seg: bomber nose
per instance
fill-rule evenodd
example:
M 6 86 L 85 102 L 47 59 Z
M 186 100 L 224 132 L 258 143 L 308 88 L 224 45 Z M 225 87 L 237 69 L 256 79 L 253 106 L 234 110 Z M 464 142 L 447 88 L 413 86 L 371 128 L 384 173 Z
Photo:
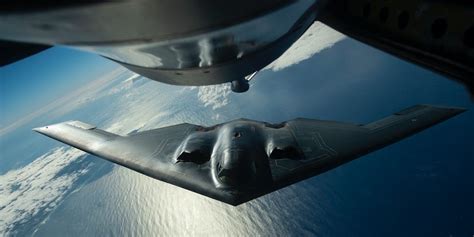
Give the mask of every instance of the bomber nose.
M 218 177 L 221 182 L 228 185 L 233 186 L 240 186 L 246 184 L 250 182 L 254 176 L 256 171 L 255 166 L 252 161 L 245 156 L 245 152 L 243 150 L 229 149 L 224 152 L 222 162 L 218 164 Z
M 219 176 L 220 181 L 226 184 L 231 185 L 236 185 L 240 179 L 238 173 L 239 172 L 235 169 L 222 169 L 219 173 L 218 178 Z

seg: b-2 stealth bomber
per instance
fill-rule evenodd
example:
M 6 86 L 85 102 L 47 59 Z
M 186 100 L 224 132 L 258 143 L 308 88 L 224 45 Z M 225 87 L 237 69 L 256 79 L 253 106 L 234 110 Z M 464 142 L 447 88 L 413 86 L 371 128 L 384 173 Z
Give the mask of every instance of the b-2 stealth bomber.
M 439 107 L 428 105 L 417 105 L 401 111 L 385 118 L 365 125 L 309 119 L 296 119 L 278 124 L 273 124 L 245 119 L 240 119 L 209 127 L 205 127 L 186 123 L 137 133 L 126 136 L 116 135 L 79 121 L 71 121 L 34 129 L 38 132 L 92 154 L 154 178 L 233 205 L 237 205 L 329 170 L 371 152 L 398 141 L 465 111 L 461 108 Z

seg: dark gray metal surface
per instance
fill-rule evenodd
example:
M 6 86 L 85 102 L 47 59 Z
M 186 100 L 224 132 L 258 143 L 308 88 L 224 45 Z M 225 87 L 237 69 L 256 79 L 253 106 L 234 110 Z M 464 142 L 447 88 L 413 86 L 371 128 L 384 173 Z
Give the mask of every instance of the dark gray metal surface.
M 398 1 L 374 0 L 370 1 L 362 0 L 331 0 L 318 19 L 333 28 L 353 38 L 404 59 L 445 75 L 464 84 L 474 98 L 474 1 L 442 1 L 422 0 Z
M 146 131 L 127 136 L 115 135 L 78 121 L 72 121 L 34 129 L 38 132 L 82 150 L 162 181 L 173 184 L 232 205 L 238 205 L 265 194 L 326 171 L 375 150 L 395 142 L 465 111 L 460 108 L 438 107 L 427 105 L 418 105 L 402 111 L 378 121 L 365 125 L 308 119 L 296 119 L 279 124 L 273 124 L 245 119 L 241 119 L 209 127 L 187 124 L 183 124 Z
M 0 37 L 6 40 L 47 44 L 88 45 L 125 44 L 143 42 L 161 41 L 186 37 L 234 25 L 238 22 L 242 22 L 259 17 L 296 1 L 290 0 L 266 0 L 254 1 L 250 0 L 230 1 L 202 0 L 125 0 L 111 1 L 103 0 L 85 1 L 75 0 L 58 2 L 53 0 L 20 2 L 16 1 L 2 2 L 0 9 Z
M 263 68 L 283 54 L 303 33 L 314 20 L 318 20 L 347 35 L 377 48 L 445 75 L 463 83 L 474 96 L 474 9 L 473 1 L 422 0 L 400 1 L 372 0 L 268 0 L 250 1 L 179 0 L 171 1 L 162 0 L 80 1 L 20 1 L 8 1 L 0 6 L 0 40 L 18 42 L 10 52 L 0 54 L 0 60 L 6 64 L 38 52 L 37 46 L 21 43 L 29 43 L 49 45 L 65 45 L 99 54 L 115 61 L 135 72 L 156 81 L 177 85 L 206 85 L 233 82 L 232 91 L 243 92 L 248 89 L 242 80 L 246 76 Z
M 182 0 L 174 1 L 146 0 L 134 1 L 128 0 L 115 2 L 101 1 L 85 4 L 60 4 L 55 8 L 46 10 L 38 7 L 27 8 L 17 7 L 13 4 L 6 6 L 12 11 L 2 11 L 0 6 L 0 39 L 15 41 L 40 43 L 50 45 L 65 45 L 99 54 L 114 61 L 135 72 L 156 81 L 177 85 L 206 85 L 237 81 L 232 88 L 234 92 L 243 92 L 247 90 L 245 84 L 239 83 L 247 76 L 261 69 L 282 55 L 304 32 L 316 18 L 316 0 L 215 1 L 211 0 L 196 1 Z

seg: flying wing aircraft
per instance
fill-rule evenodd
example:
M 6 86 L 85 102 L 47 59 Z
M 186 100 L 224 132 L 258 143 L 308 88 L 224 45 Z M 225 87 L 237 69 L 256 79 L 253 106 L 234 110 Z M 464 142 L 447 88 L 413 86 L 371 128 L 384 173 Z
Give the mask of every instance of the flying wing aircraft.
M 383 119 L 364 125 L 308 119 L 296 119 L 278 124 L 273 124 L 245 119 L 241 119 L 209 127 L 204 127 L 187 123 L 140 132 L 126 136 L 116 135 L 79 121 L 71 121 L 34 129 L 38 132 L 92 154 L 154 178 L 233 205 L 237 205 L 334 168 L 351 160 L 398 141 L 458 114 L 465 110 L 460 108 L 439 107 L 428 105 L 418 105 L 401 111 Z
M 95 0 L 89 1 L 36 1 L 20 0 L 3 2 L 0 8 L 0 65 L 5 65 L 45 49 L 52 45 L 63 45 L 100 54 L 147 78 L 168 84 L 197 86 L 231 82 L 233 92 L 245 92 L 249 87 L 245 77 L 261 69 L 282 55 L 305 31 L 313 22 L 317 20 L 349 36 L 380 49 L 448 76 L 466 85 L 472 93 L 474 89 L 474 7 L 473 1 L 455 0 L 408 0 L 404 1 L 388 0 L 237 0 L 216 1 L 210 0 L 132 0 L 110 1 Z

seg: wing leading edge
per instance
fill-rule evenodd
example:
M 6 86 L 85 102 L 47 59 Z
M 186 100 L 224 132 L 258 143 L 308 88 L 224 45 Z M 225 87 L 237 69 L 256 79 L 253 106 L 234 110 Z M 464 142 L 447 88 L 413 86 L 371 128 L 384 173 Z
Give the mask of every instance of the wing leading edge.
M 352 160 L 400 140 L 452 117 L 464 111 L 460 108 L 440 107 L 428 105 L 417 105 L 377 121 L 364 125 L 307 119 L 297 119 L 286 122 L 286 126 L 291 132 L 296 142 L 291 145 L 296 147 L 285 147 L 277 157 L 267 157 L 269 166 L 271 171 L 272 181 L 256 189 L 242 190 L 223 189 L 218 187 L 212 175 L 211 163 L 202 158 L 199 163 L 187 162 L 177 162 L 178 151 L 182 150 L 182 145 L 197 133 L 204 133 L 211 137 L 219 133 L 219 125 L 209 128 L 188 124 L 183 124 L 146 131 L 127 136 L 121 136 L 98 129 L 94 126 L 77 121 L 71 121 L 34 129 L 36 131 L 52 138 L 97 156 L 108 160 L 154 178 L 233 205 L 237 205 L 334 168 Z M 266 128 L 262 131 L 270 138 L 276 132 L 278 128 Z M 286 156 L 285 152 L 293 150 L 300 151 L 298 156 L 290 155 Z

